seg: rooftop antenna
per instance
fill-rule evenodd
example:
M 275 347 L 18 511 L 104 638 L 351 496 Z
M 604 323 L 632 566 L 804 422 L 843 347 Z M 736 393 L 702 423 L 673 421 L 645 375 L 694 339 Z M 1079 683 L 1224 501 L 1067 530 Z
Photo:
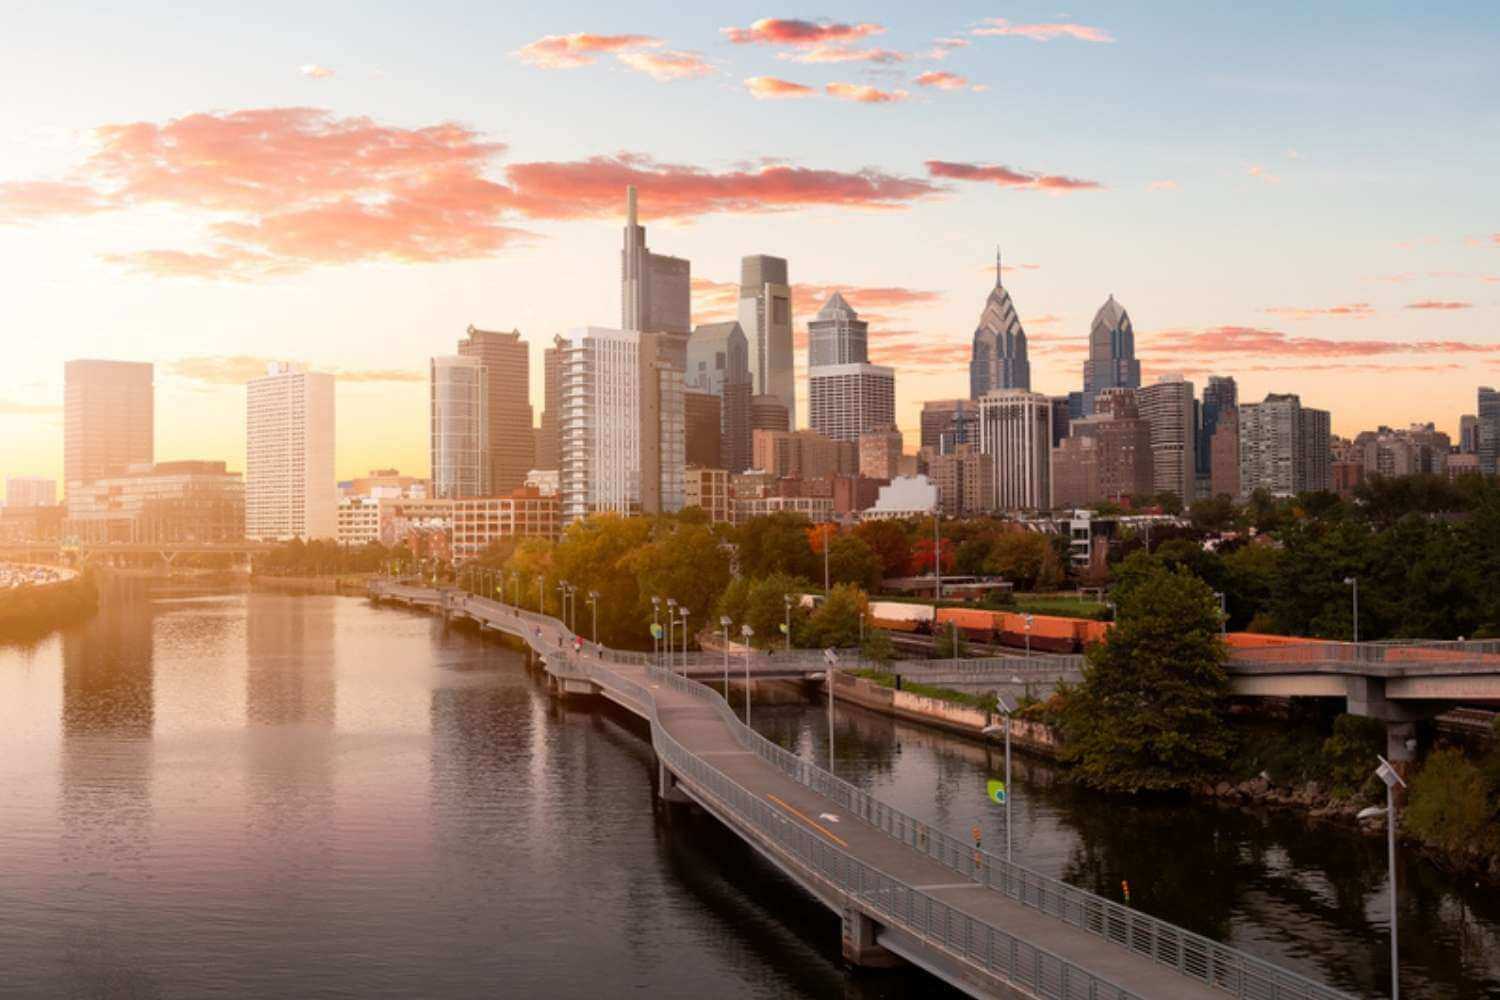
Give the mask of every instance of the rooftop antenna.
M 627 211 L 628 217 L 627 224 L 631 227 L 637 226 L 637 192 L 635 186 L 631 185 L 627 187 Z
M 997 287 L 1002 285 L 1001 249 L 997 244 L 996 255 L 996 281 Z

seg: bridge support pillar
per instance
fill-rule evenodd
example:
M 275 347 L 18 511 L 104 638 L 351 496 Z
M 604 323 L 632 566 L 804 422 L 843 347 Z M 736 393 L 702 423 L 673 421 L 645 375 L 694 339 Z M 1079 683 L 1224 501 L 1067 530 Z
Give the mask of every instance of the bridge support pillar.
M 842 912 L 842 951 L 844 959 L 853 966 L 869 968 L 892 968 L 902 964 L 902 959 L 875 942 L 878 926 L 874 920 L 853 906 L 846 904 Z
M 1392 763 L 1400 765 L 1414 762 L 1418 755 L 1416 722 L 1408 721 L 1385 721 L 1387 743 L 1386 756 Z
M 658 757 L 658 779 L 657 786 L 658 798 L 666 805 L 683 805 L 692 803 L 692 799 L 678 787 L 676 776 L 666 767 L 664 762 Z

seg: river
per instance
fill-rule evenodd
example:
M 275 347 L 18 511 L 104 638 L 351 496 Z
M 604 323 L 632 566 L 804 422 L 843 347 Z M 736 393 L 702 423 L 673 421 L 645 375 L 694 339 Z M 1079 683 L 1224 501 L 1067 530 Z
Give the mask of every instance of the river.
M 525 654 L 417 613 L 372 607 L 358 598 L 221 591 L 160 581 L 124 580 L 107 585 L 99 614 L 88 623 L 25 646 L 0 647 L 0 997 L 587 997 L 631 992 L 662 997 L 897 997 L 942 995 L 924 974 L 849 974 L 839 960 L 837 921 L 707 818 L 653 809 L 651 753 L 641 724 L 606 705 L 556 705 L 525 666 Z M 1116 899 L 1128 879 L 1133 905 L 1367 996 L 1386 994 L 1386 875 L 1383 844 L 1343 830 L 1205 805 L 1141 805 L 1084 794 L 1056 781 L 1051 767 L 1017 756 L 1013 839 L 1018 860 Z M 961 837 L 977 825 L 988 848 L 1004 849 L 1003 812 L 983 795 L 1002 758 L 976 744 L 840 706 L 834 732 L 838 772 Z M 1414 860 L 1401 870 L 1404 995 L 1411 997 L 1500 997 L 1500 900 Z M 826 761 L 826 710 L 792 698 L 756 704 L 755 725 L 777 741 Z

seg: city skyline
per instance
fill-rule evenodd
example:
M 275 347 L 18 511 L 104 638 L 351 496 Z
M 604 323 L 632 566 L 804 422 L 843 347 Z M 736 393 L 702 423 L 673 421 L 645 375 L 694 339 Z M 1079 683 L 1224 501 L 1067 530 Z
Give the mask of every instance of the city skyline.
M 1246 400 L 1289 391 L 1333 413 L 1335 433 L 1431 421 L 1454 438 L 1478 386 L 1500 381 L 1494 319 L 1500 288 L 1500 238 L 1476 164 L 1495 152 L 1478 95 L 1495 92 L 1495 12 L 1456 5 L 1426 12 L 1312 14 L 1286 7 L 1275 51 L 1252 44 L 1258 25 L 1207 12 L 1130 13 L 1099 6 L 1074 9 L 1063 31 L 1052 12 L 1014 11 L 1002 32 L 980 6 L 941 15 L 875 10 L 834 20 L 873 25 L 868 38 L 831 49 L 733 36 L 753 19 L 735 11 L 526 13 L 462 30 L 430 22 L 423 36 L 459 57 L 423 61 L 409 51 L 414 24 L 397 19 L 351 27 L 301 11 L 296 43 L 206 20 L 192 25 L 201 50 L 190 55 L 151 48 L 166 15 L 74 24 L 67 12 L 35 11 L 16 17 L 14 72 L 62 96 L 1 111 L 0 250 L 12 261 L 15 292 L 0 309 L 6 330 L 28 330 L 0 382 L 5 475 L 62 479 L 62 362 L 77 357 L 155 363 L 158 459 L 223 459 L 243 469 L 242 384 L 276 357 L 338 375 L 339 478 L 384 465 L 426 473 L 427 362 L 468 326 L 519 331 L 531 350 L 532 410 L 541 412 L 542 348 L 567 328 L 612 323 L 619 306 L 617 236 L 625 185 L 635 183 L 655 250 L 693 262 L 693 324 L 734 318 L 741 258 L 774 253 L 791 265 L 799 425 L 805 425 L 806 323 L 835 289 L 870 322 L 870 360 L 897 369 L 897 425 L 915 441 L 922 401 L 963 396 L 975 301 L 992 279 L 997 241 L 1028 333 L 1033 389 L 1053 395 L 1076 390 L 1091 313 L 1110 294 L 1129 304 L 1144 385 L 1169 372 L 1234 375 Z M 1368 80 L 1368 54 L 1385 52 L 1411 71 L 1399 84 Z M 428 182 L 453 201 L 434 215 L 396 197 Z M 537 115 L 495 111 L 494 93 L 535 95 Z M 225 157 L 216 178 L 194 172 L 190 154 L 207 147 Z M 349 152 L 391 151 L 378 170 L 342 167 Z M 303 187 L 289 189 L 273 167 L 291 157 L 303 165 Z M 1213 73 L 1152 56 L 1190 47 Z M 657 40 L 601 51 L 586 39 L 628 36 Z M 811 88 L 813 94 L 772 101 L 775 79 Z M 504 58 L 463 59 L 479 35 Z M 607 122 L 589 109 L 606 93 L 619 97 Z M 224 69 L 210 78 L 195 69 L 208 52 Z M 1397 141 L 1385 125 L 1394 114 L 1410 124 Z M 898 151 L 878 140 L 895 129 L 906 138 Z M 169 85 L 179 72 L 197 81 L 191 91 Z M 673 69 L 662 55 L 699 52 Z M 589 123 L 559 135 L 555 121 Z

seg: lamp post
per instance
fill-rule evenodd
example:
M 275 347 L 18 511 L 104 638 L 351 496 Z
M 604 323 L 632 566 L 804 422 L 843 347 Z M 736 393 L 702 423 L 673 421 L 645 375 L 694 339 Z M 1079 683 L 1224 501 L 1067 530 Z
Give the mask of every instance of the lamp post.
M 727 704 L 728 698 L 729 660 L 729 626 L 732 620 L 727 616 L 721 616 L 719 621 L 722 629 L 724 646 L 723 655 L 723 676 L 724 696 Z
M 1014 707 L 1005 695 L 997 695 L 997 708 L 1004 716 L 1003 732 L 1005 743 L 1005 842 L 1007 863 L 1012 860 L 1011 812 L 1011 802 L 1013 795 L 1011 779 L 1011 718 Z M 984 728 L 983 733 L 992 735 L 1001 729 L 991 724 Z
M 676 618 L 677 599 L 669 597 L 666 601 L 667 632 L 666 637 L 666 650 L 667 669 L 670 671 L 675 669 L 675 663 L 673 653 L 673 637 Z
M 593 643 L 597 646 L 598 642 L 597 633 L 597 608 L 598 592 L 595 590 L 590 590 L 587 595 L 587 604 L 590 606 L 592 614 L 592 623 L 591 638 Z
M 680 606 L 678 610 L 680 615 L 682 631 L 681 638 L 681 662 L 684 676 L 686 676 L 688 663 L 686 659 L 689 634 L 688 619 L 691 612 L 685 607 Z
M 1349 576 L 1344 578 L 1344 584 L 1352 588 L 1353 643 L 1358 644 L 1359 640 L 1359 624 L 1358 585 L 1357 577 Z
M 560 618 L 565 628 L 567 624 L 568 582 L 565 580 L 560 580 L 557 586 L 560 596 Z
M 1031 644 L 1030 637 L 1034 619 L 1032 613 L 1028 613 L 1023 616 L 1025 637 L 1025 652 L 1028 659 L 1031 655 Z
M 750 666 L 750 640 L 754 633 L 750 625 L 746 624 L 741 626 L 741 632 L 745 645 L 745 652 L 746 708 L 746 725 L 749 726 L 751 721 L 751 689 Z
M 785 636 L 785 649 L 790 653 L 791 645 L 790 616 L 791 602 L 791 595 L 784 595 L 785 618 L 783 628 Z
M 1221 627 L 1221 636 L 1227 635 L 1227 609 L 1226 596 L 1224 592 L 1213 592 L 1219 603 Z
M 513 584 L 513 604 L 516 608 L 520 608 L 520 575 L 518 571 L 513 571 L 511 575 Z
M 1390 762 L 1377 754 L 1380 764 L 1375 773 L 1386 786 L 1387 804 L 1385 808 L 1388 838 L 1388 877 L 1390 889 L 1391 965 L 1391 1000 L 1399 1000 L 1399 982 L 1397 886 L 1396 855 L 1396 826 L 1397 818 L 1394 789 L 1398 785 L 1405 787 L 1406 783 Z M 1364 820 L 1378 815 L 1383 811 L 1377 806 L 1372 806 L 1360 811 L 1358 818 Z
M 652 630 L 653 646 L 653 660 L 659 668 L 660 643 L 659 632 L 659 615 L 661 600 L 660 596 L 653 596 L 651 599 L 653 610 L 653 626 Z
M 829 552 L 831 545 L 831 525 L 825 525 L 823 530 L 824 580 L 824 591 L 826 597 L 830 590 Z
M 934 532 L 934 559 L 935 591 L 934 600 L 935 604 L 942 599 L 941 556 L 940 524 L 938 512 L 935 508 L 933 512 Z
M 544 591 L 545 577 L 542 573 L 536 577 L 538 600 L 538 614 L 545 614 L 544 601 Z
M 828 701 L 829 774 L 835 774 L 835 745 L 834 722 L 835 672 L 838 662 L 837 652 L 831 648 L 824 650 L 824 657 L 827 665 L 826 672 L 826 684 Z

